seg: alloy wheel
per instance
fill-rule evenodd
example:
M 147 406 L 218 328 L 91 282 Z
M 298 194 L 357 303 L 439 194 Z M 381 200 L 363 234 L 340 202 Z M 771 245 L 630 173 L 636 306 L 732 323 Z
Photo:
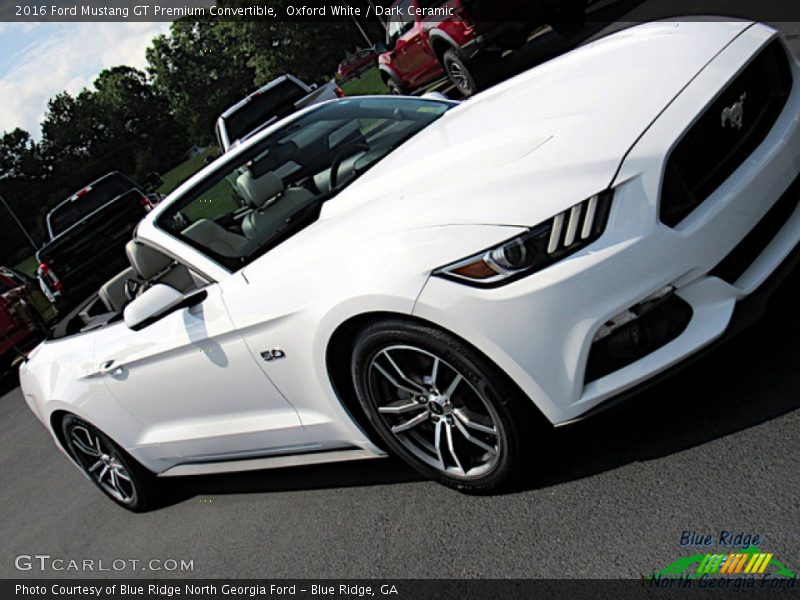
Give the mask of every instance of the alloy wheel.
M 102 439 L 100 435 L 85 424 L 77 423 L 70 427 L 68 432 L 69 444 L 74 451 L 74 456 L 86 473 L 90 477 L 110 496 L 125 505 L 134 503 L 136 499 L 136 488 L 128 471 L 114 448 Z
M 449 67 L 450 76 L 453 81 L 461 90 L 471 89 L 471 83 L 469 78 L 466 73 L 458 63 L 452 62 Z
M 418 459 L 437 470 L 454 478 L 466 480 L 484 477 L 496 467 L 504 445 L 502 430 L 498 427 L 499 417 L 489 401 L 459 370 L 432 352 L 412 345 L 393 345 L 382 348 L 373 355 L 367 370 L 369 395 L 381 420 L 400 444 Z

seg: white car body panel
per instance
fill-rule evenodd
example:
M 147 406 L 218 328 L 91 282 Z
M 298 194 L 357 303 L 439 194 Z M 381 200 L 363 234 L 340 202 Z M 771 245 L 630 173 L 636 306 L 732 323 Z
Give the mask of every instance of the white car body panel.
M 53 411 L 70 411 L 95 424 L 153 471 L 168 475 L 287 465 L 284 455 L 303 452 L 291 464 L 324 460 L 317 452 L 330 451 L 329 460 L 383 455 L 344 407 L 330 380 L 326 355 L 332 334 L 351 318 L 377 313 L 414 316 L 451 331 L 479 349 L 509 375 L 553 424 L 564 424 L 701 349 L 725 332 L 737 301 L 756 289 L 800 241 L 799 210 L 734 286 L 707 274 L 751 229 L 800 171 L 800 69 L 791 59 L 795 83 L 786 107 L 767 139 L 735 173 L 676 229 L 665 227 L 657 217 L 664 160 L 687 126 L 756 52 L 777 34 L 769 27 L 742 22 L 683 22 L 646 24 L 604 38 L 510 80 L 453 109 L 387 157 L 324 206 L 320 219 L 235 274 L 155 226 L 160 213 L 220 165 L 216 163 L 186 182 L 149 214 L 136 231 L 138 239 L 180 260 L 211 281 L 202 310 L 177 312 L 136 333 L 121 324 L 42 345 L 21 369 L 23 392 L 32 409 L 49 428 Z M 438 268 L 500 243 L 613 186 L 614 196 L 607 229 L 597 242 L 549 268 L 498 288 L 475 288 L 430 275 Z M 670 283 L 695 312 L 681 336 L 642 359 L 584 386 L 582 375 L 593 336 L 609 318 Z M 217 162 L 232 160 L 274 132 L 277 124 L 237 147 Z M 260 353 L 278 348 L 286 355 L 284 360 L 263 361 Z
M 700 70 L 750 24 L 746 23 L 685 23 L 656 23 L 628 29 L 575 50 L 494 87 L 455 108 L 370 170 L 358 182 L 324 207 L 323 218 L 331 218 L 367 203 L 367 210 L 413 220 L 414 224 L 476 224 L 487 223 L 526 226 L 536 225 L 564 209 L 609 187 L 627 150 Z
M 795 177 L 800 167 L 800 133 L 797 116 L 800 111 L 800 93 L 795 86 L 782 115 L 769 137 L 740 169 L 675 230 L 660 223 L 656 214 L 663 169 L 668 152 L 698 113 L 737 72 L 747 58 L 773 38 L 774 32 L 758 25 L 741 35 L 681 94 L 632 149 L 617 176 L 612 214 L 603 240 L 559 266 L 497 290 L 455 289 L 450 282 L 432 278 L 415 306 L 415 314 L 456 331 L 482 349 L 514 379 L 553 423 L 564 423 L 676 363 L 722 335 L 730 320 L 736 301 L 756 289 L 800 240 L 800 216 L 797 212 L 735 287 L 705 274 L 733 249 Z M 681 297 L 691 303 L 696 315 L 682 336 L 641 360 L 584 387 L 581 377 L 593 336 L 609 318 L 670 283 L 678 287 Z M 490 307 L 501 304 L 518 315 L 518 321 L 485 321 Z M 536 323 L 530 330 L 519 331 L 519 322 Z M 531 336 L 541 337 L 548 343 L 531 345 Z M 793 62 L 794 76 L 798 77 L 797 64 Z

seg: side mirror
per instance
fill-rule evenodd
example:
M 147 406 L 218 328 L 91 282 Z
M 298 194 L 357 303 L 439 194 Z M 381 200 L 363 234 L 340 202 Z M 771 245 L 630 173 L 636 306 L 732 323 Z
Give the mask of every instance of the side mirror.
M 127 327 L 135 331 L 142 329 L 182 307 L 184 303 L 184 295 L 180 292 L 169 286 L 162 284 L 156 284 L 147 290 L 140 296 L 129 303 L 124 310 L 124 321 Z

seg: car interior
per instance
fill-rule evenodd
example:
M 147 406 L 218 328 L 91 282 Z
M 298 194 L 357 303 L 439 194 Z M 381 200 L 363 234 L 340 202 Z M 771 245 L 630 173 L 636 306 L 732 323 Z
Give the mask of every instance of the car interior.
M 291 124 L 231 162 L 230 170 L 222 169 L 174 204 L 157 219 L 155 224 L 231 270 L 236 270 L 286 236 L 317 220 L 322 201 L 349 183 L 423 126 L 451 107 L 442 103 L 423 100 L 402 102 L 372 99 L 363 102 L 371 107 L 358 106 L 361 101 L 324 107 L 306 120 Z M 134 239 L 125 246 L 129 266 L 104 283 L 96 294 L 64 318 L 52 334 L 57 337 L 94 330 L 120 320 L 128 303 L 154 284 L 161 283 L 185 293 L 206 285 L 206 281 L 170 257 Z M 335 116 L 324 119 L 327 110 Z
M 265 147 L 243 165 L 238 166 L 191 202 L 171 214 L 167 228 L 204 251 L 211 250 L 212 258 L 239 259 L 252 255 L 278 237 L 301 215 L 309 216 L 320 199 L 349 183 L 381 157 L 407 134 L 407 128 L 378 121 L 366 123 L 359 120 L 348 119 L 320 123 L 316 127 L 290 131 Z
M 207 282 L 184 266 L 165 254 L 148 246 L 137 240 L 131 240 L 126 245 L 125 250 L 130 266 L 114 276 L 101 286 L 97 293 L 72 311 L 56 328 L 53 333 L 54 337 L 58 338 L 94 330 L 122 319 L 124 309 L 127 304 L 155 284 L 165 284 L 181 292 L 185 293 L 206 285 Z

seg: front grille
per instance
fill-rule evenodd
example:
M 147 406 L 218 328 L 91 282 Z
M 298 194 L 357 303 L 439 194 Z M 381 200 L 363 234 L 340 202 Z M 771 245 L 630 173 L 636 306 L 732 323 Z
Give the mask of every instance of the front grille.
M 725 258 L 711 271 L 710 275 L 715 276 L 733 285 L 763 252 L 798 207 L 800 200 L 800 176 L 798 176 L 779 199 L 757 224 Z
M 724 182 L 756 149 L 765 139 L 781 113 L 791 90 L 792 76 L 786 52 L 776 39 L 763 49 L 755 59 L 730 83 L 684 135 L 671 153 L 666 165 L 660 203 L 660 220 L 672 228 L 682 221 Z

